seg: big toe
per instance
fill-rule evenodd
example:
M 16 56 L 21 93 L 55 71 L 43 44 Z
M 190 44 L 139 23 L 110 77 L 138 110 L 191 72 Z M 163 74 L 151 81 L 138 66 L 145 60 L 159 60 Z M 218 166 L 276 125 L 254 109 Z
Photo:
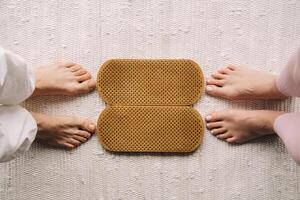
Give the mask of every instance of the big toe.
M 95 89 L 96 85 L 96 81 L 92 79 L 91 79 L 87 81 L 87 85 L 89 89 Z
M 95 80 L 91 79 L 87 79 L 89 80 L 86 80 L 78 84 L 78 87 L 76 91 L 78 91 L 75 93 L 80 94 L 87 93 L 92 91 L 96 88 L 96 84 Z
M 80 128 L 81 129 L 89 132 L 90 133 L 94 133 L 96 131 L 96 127 L 94 123 L 87 119 L 78 119 L 78 124 Z
M 215 122 L 224 121 L 227 115 L 226 116 L 226 111 L 221 111 L 219 112 L 213 112 L 209 114 L 205 117 L 206 122 L 209 123 Z
M 224 97 L 226 94 L 226 89 L 223 87 L 219 87 L 215 85 L 207 85 L 206 88 L 206 93 L 209 95 L 217 97 Z

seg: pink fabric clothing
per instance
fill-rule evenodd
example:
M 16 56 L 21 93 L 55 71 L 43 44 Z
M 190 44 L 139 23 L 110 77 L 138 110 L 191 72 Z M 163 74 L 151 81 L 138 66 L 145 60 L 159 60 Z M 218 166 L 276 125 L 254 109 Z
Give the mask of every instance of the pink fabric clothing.
M 277 87 L 281 93 L 287 96 L 289 96 L 300 97 L 300 46 L 297 51 L 290 59 L 287 65 L 281 72 L 278 77 L 276 81 Z
M 299 166 L 300 164 L 300 112 L 296 113 L 287 113 L 280 116 L 275 120 L 274 125 L 274 129 L 279 136 L 283 141 L 292 157 Z M 297 52 L 293 55 L 287 65 L 282 71 L 278 77 L 276 81 L 277 87 L 282 94 L 289 96 L 300 97 L 300 48 L 298 48 Z
M 300 132 L 299 134 L 300 128 L 300 123 L 299 125 L 300 117 L 300 113 L 288 113 L 280 116 L 275 120 L 274 127 L 275 130 L 281 139 L 282 139 L 286 146 L 293 159 L 295 160 L 298 165 L 300 165 Z

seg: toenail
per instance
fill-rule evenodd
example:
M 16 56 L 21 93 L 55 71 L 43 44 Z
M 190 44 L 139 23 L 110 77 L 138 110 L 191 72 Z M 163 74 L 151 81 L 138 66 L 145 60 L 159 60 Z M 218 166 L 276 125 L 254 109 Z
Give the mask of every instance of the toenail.
M 206 119 L 205 117 L 206 121 L 210 121 L 212 118 L 212 116 L 211 115 L 207 115 L 209 116 L 206 116 Z
M 90 88 L 94 88 L 96 84 L 95 81 L 91 80 L 88 82 L 88 87 Z
M 89 124 L 88 127 L 90 131 L 94 131 L 95 129 L 95 125 L 93 124 Z
M 207 86 L 206 89 L 208 91 L 212 91 L 214 89 L 210 86 Z

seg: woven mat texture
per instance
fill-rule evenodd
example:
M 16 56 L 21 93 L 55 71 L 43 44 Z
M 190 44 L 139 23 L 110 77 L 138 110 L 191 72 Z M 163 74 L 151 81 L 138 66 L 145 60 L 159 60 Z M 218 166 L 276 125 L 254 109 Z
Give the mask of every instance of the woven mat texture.
M 255 1 L 235 0 L 191 0 L 187 1 L 171 0 L 78 0 L 71 1 L 59 0 L 40 1 L 1 0 L 0 7 L 0 45 L 17 53 L 27 59 L 30 65 L 38 65 L 61 59 L 75 61 L 87 67 L 95 77 L 100 65 L 110 58 L 186 58 L 193 59 L 202 66 L 205 76 L 209 75 L 218 68 L 228 64 L 244 65 L 261 70 L 277 73 L 284 67 L 290 55 L 299 46 L 300 32 L 300 0 L 259 0 Z M 142 154 L 118 155 L 107 153 L 100 145 L 95 135 L 90 141 L 73 151 L 54 149 L 36 144 L 23 156 L 8 163 L 0 164 L 0 199 L 9 200 L 29 200 L 33 199 L 54 200 L 114 200 L 120 199 L 137 200 L 141 199 L 190 200 L 222 200 L 226 199 L 241 200 L 258 200 L 300 199 L 300 170 L 292 160 L 279 138 L 274 136 L 265 138 L 243 145 L 234 146 L 218 140 L 206 131 L 203 143 L 195 153 L 187 156 Z M 95 92 L 77 97 L 60 97 L 36 98 L 26 102 L 24 106 L 31 110 L 56 115 L 71 115 L 88 117 L 96 122 L 99 113 L 106 107 Z M 212 111 L 230 108 L 287 110 L 285 111 L 300 111 L 300 102 L 294 98 L 283 102 L 249 101 L 231 102 L 205 96 L 194 106 L 200 113 L 205 114 Z

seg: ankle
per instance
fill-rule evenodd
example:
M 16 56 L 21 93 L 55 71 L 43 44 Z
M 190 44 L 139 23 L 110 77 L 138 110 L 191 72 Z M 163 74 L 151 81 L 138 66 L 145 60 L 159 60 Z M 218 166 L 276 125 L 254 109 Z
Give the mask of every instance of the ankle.
M 286 112 L 280 111 L 261 111 L 263 112 L 259 115 L 261 116 L 260 123 L 260 128 L 259 126 L 260 131 L 267 132 L 265 133 L 271 134 L 275 134 L 274 125 L 274 121 L 275 123 L 276 118 L 285 113 Z
M 39 94 L 40 94 L 42 90 L 41 84 L 42 80 L 41 82 L 41 76 L 40 71 L 38 67 L 33 67 L 33 71 L 35 78 L 35 89 L 32 95 L 33 97 L 35 96 L 39 96 Z
M 38 130 L 38 132 L 42 132 L 47 130 L 48 129 L 47 126 L 48 126 L 46 122 L 50 120 L 47 120 L 48 116 L 46 115 L 34 112 L 31 112 L 31 114 L 35 120 L 37 124 Z

